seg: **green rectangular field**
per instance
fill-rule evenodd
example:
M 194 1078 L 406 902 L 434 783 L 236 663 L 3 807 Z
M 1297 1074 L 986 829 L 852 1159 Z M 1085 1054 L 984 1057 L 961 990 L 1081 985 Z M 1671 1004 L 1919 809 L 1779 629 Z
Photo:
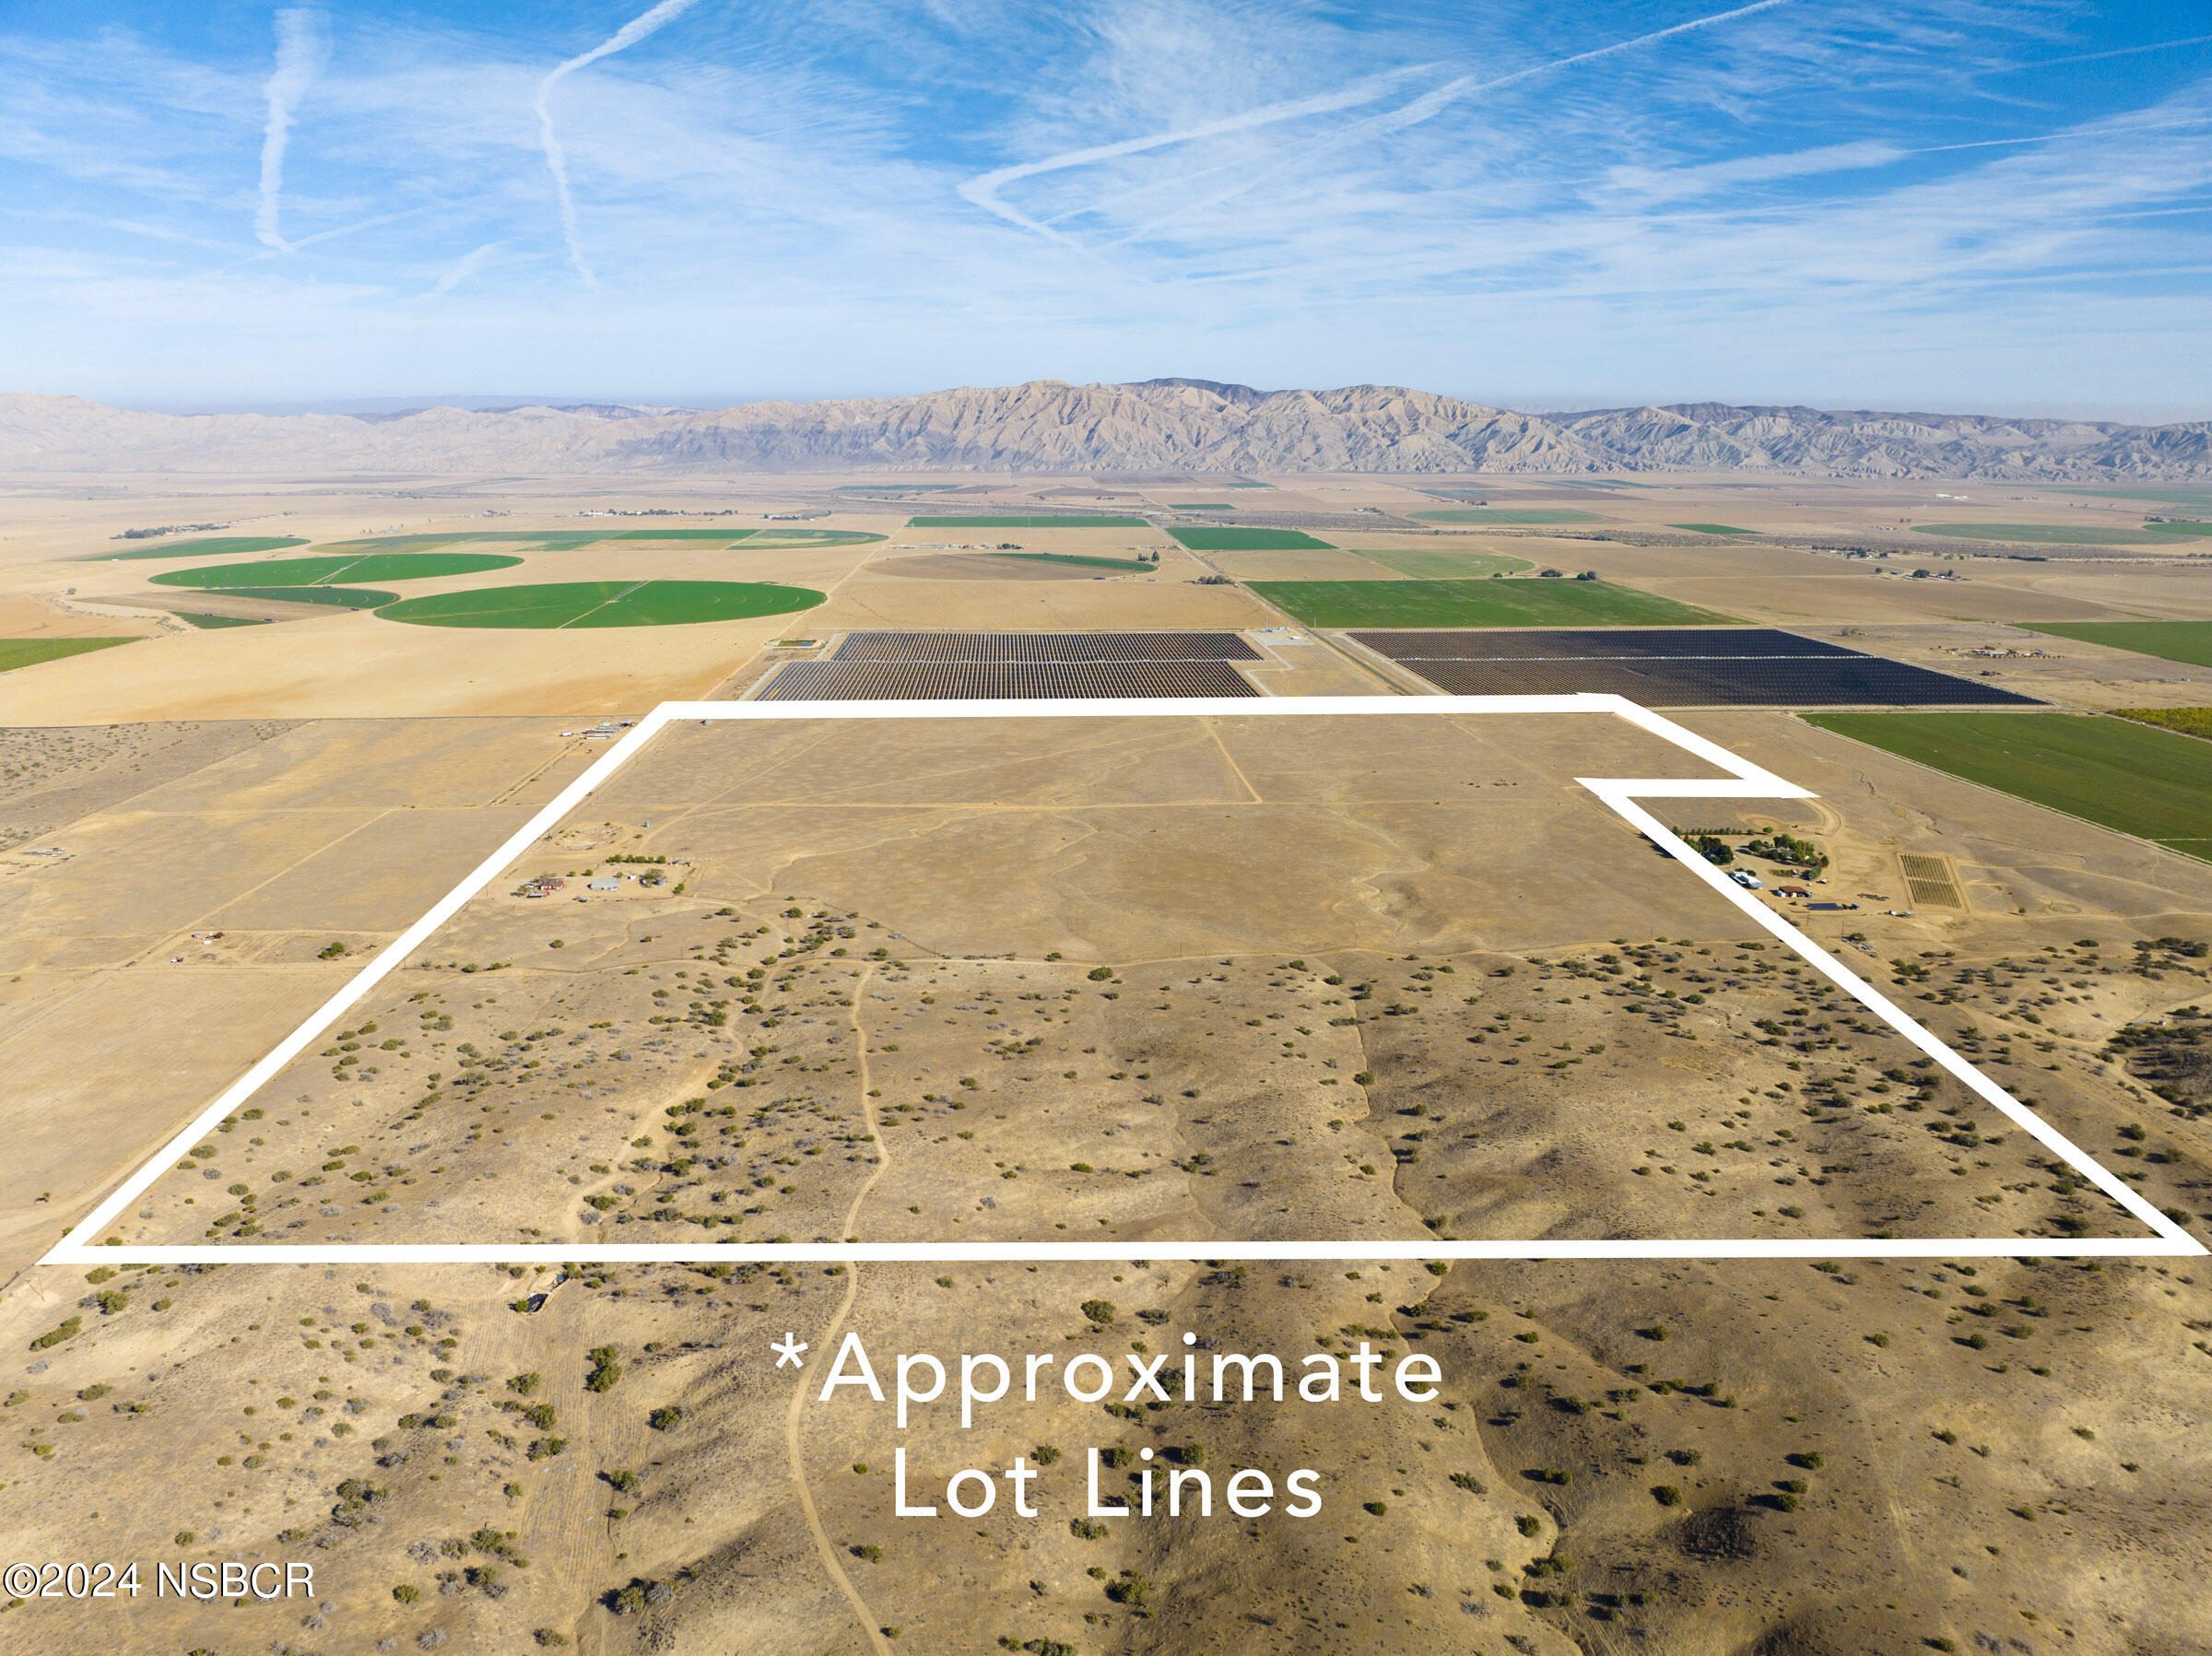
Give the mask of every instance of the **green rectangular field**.
M 1357 549 L 1360 558 L 1406 576 L 1432 579 L 1466 579 L 1486 577 L 1493 573 L 1514 574 L 1535 567 L 1526 560 L 1500 555 L 1421 549 L 1403 550 Z
M 1299 531 L 1282 529 L 1206 525 L 1170 527 L 1167 532 L 1185 548 L 1201 551 L 1250 551 L 1314 549 L 1333 549 L 1333 544 Z
M 2136 545 L 2158 540 L 2157 533 L 2140 526 L 2124 527 L 2085 525 L 2005 523 L 1913 524 L 1914 532 L 1926 535 L 1983 541 L 2060 545 Z
M 2066 494 L 2114 499 L 2138 499 L 2195 505 L 2212 506 L 2212 492 L 2183 487 L 2165 488 L 2147 487 L 2136 489 L 2062 488 L 2056 490 Z
M 124 560 L 200 558 L 279 550 L 309 544 L 304 538 L 293 536 L 225 536 L 178 542 L 96 555 L 100 560 Z
M 920 529 L 947 528 L 1082 528 L 1146 529 L 1151 526 L 1145 519 L 1122 516 L 1088 516 L 1069 515 L 1001 515 L 921 516 L 911 519 L 908 527 Z
M 176 612 L 179 618 L 196 628 L 212 630 L 269 624 L 266 617 L 249 617 L 191 612 Z
M 1012 560 L 1062 564 L 1126 574 L 1147 574 L 1157 572 L 1158 565 L 1147 562 L 1082 555 L 1021 551 L 987 554 L 987 556 Z
M 2172 622 L 2113 622 L 2040 623 L 2027 628 L 2035 632 L 2103 645 L 2159 658 L 2212 667 L 2212 621 L 2176 621 Z
M 0 673 L 135 641 L 132 638 L 62 638 L 58 639 L 0 639 Z
M 1679 523 L 1665 525 L 1677 529 L 1712 535 L 1725 536 L 1749 534 L 1756 532 L 1745 528 L 1712 523 Z
M 1603 521 L 1598 514 L 1567 509 L 1547 510 L 1519 510 L 1471 507 L 1415 511 L 1406 514 L 1418 521 L 1459 524 L 1485 524 L 1527 526 L 1596 522 Z
M 596 538 L 606 541 L 734 542 L 761 532 L 753 528 L 737 529 L 698 529 L 629 530 L 604 534 Z
M 1932 712 L 1806 714 L 1808 722 L 1957 777 L 2204 859 L 2212 860 L 2212 743 L 2108 716 L 2042 712 Z
M 1636 590 L 1600 581 L 1487 579 L 1349 581 L 1253 581 L 1250 589 L 1309 626 L 1330 628 L 1423 628 L 1511 627 L 1679 626 L 1729 623 L 1733 618 Z

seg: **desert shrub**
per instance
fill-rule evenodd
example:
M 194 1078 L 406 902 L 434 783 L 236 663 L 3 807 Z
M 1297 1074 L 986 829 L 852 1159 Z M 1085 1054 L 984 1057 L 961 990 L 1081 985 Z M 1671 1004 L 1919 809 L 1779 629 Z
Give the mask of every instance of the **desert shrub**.
M 1676 1486 L 1663 1484 L 1652 1486 L 1651 1493 L 1657 1504 L 1664 1508 L 1671 1508 L 1680 1504 L 1682 1497 L 1681 1490 Z
M 1116 1310 L 1112 1302 L 1100 1298 L 1092 1298 L 1083 1302 L 1080 1309 L 1084 1315 L 1096 1326 L 1102 1327 L 1110 1325 L 1115 1321 Z

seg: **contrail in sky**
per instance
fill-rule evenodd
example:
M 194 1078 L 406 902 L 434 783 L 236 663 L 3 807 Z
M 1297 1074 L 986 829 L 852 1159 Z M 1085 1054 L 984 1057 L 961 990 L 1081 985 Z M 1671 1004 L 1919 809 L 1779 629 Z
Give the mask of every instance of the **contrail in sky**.
M 472 276 L 506 245 L 503 241 L 495 241 L 477 247 L 465 255 L 439 279 L 424 297 L 436 298 L 447 294 Z
M 276 13 L 276 53 L 274 71 L 263 88 L 267 105 L 254 231 L 258 241 L 269 247 L 287 252 L 293 251 L 279 230 L 279 206 L 285 154 L 297 105 L 317 78 L 329 53 L 324 14 L 307 8 L 286 8 Z
M 548 108 L 548 96 L 557 83 L 578 69 L 623 50 L 653 33 L 690 8 L 697 0 L 662 0 L 594 48 L 558 65 L 541 82 L 535 100 L 544 153 L 557 189 L 570 261 L 588 287 L 597 288 L 594 276 L 580 247 L 577 217 L 568 181 L 564 154 L 556 134 Z
M 1182 130 L 1086 148 L 982 174 L 960 185 L 959 193 L 972 204 L 1051 240 L 1075 245 L 1065 237 L 998 198 L 998 189 L 1020 179 L 1322 112 L 1370 103 L 1382 97 L 1387 83 L 1417 71 L 1406 70 L 1370 78 L 1338 93 L 1266 105 L 1241 115 Z M 1773 8 L 1791 0 L 1757 0 L 1753 3 L 1483 81 L 1462 76 L 1389 112 L 1359 123 L 1361 129 L 1396 131 L 1426 120 L 1457 98 L 1484 92 Z
M 970 179 L 958 191 L 967 200 L 1018 226 L 1057 241 L 1068 240 L 998 198 L 998 188 L 1027 177 L 1087 165 L 1128 155 L 1371 102 L 1383 95 L 1389 84 L 1418 71 L 1407 69 L 1372 76 L 1341 91 L 1265 105 L 1235 116 L 1173 132 L 1082 148 L 1037 161 L 1006 167 Z

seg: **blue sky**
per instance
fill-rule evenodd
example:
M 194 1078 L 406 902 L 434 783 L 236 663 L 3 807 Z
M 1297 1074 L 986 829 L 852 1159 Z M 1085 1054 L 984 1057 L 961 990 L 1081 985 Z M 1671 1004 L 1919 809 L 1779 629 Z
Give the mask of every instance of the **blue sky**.
M 9 0 L 0 22 L 0 389 L 76 393 L 139 406 L 208 407 L 476 392 L 697 402 L 906 393 L 949 385 L 1186 375 L 1274 386 L 1395 382 L 1529 408 L 1702 399 L 2163 418 L 2212 416 L 2212 4 L 2079 5 L 1999 0 L 1383 4 L 693 0 L 269 6 Z

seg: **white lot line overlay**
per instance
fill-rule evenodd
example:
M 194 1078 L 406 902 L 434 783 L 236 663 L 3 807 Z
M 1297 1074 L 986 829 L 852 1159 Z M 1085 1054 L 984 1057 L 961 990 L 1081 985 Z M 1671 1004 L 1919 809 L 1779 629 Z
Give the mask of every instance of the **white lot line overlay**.
M 1816 796 L 1662 716 L 1616 694 L 1469 697 L 906 701 L 670 702 L 660 704 L 85 1217 L 41 1261 L 42 1264 L 615 1263 L 876 1262 L 1114 1262 L 1138 1257 L 1183 1261 L 1808 1259 L 2196 1256 L 2212 1251 L 1793 925 L 1732 882 L 1636 802 L 1640 799 L 1808 799 Z M 669 724 L 686 722 L 782 720 L 1381 717 L 1550 713 L 1614 714 L 1727 773 L 1719 779 L 1575 779 L 1709 887 L 2141 1222 L 2150 1238 L 1485 1240 L 1120 1240 L 1101 1242 L 712 1244 L 565 1243 L 101 1245 L 95 1239 L 228 1115 L 231 1114 Z

